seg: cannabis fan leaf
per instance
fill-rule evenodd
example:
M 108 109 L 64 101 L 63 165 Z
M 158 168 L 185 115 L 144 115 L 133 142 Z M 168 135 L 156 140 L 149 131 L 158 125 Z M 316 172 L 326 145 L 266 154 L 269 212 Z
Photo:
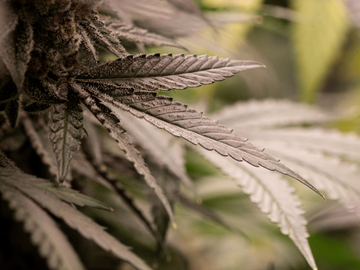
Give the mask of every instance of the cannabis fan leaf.
M 167 252 L 164 241 L 169 221 L 176 227 L 172 204 L 179 198 L 179 179 L 192 186 L 184 167 L 184 161 L 180 152 L 175 157 L 168 148 L 168 141 L 157 143 L 150 147 L 145 146 L 157 137 L 139 133 L 151 132 L 139 124 L 131 123 L 131 115 L 162 130 L 211 152 L 219 158 L 228 156 L 231 166 L 213 159 L 219 167 L 242 167 L 249 178 L 238 179 L 241 186 L 272 220 L 278 222 L 282 232 L 288 234 L 303 253 L 311 266 L 316 267 L 306 240 L 305 221 L 302 217 L 297 198 L 282 179 L 273 180 L 279 185 L 278 189 L 264 180 L 256 167 L 260 167 L 292 177 L 321 195 L 317 189 L 297 173 L 226 127 L 181 103 L 174 101 L 170 97 L 159 95 L 158 91 L 180 90 L 211 84 L 247 70 L 264 67 L 260 62 L 246 60 L 233 60 L 204 55 L 165 54 L 131 55 L 122 44 L 155 45 L 183 47 L 170 38 L 149 32 L 126 21 L 103 16 L 97 10 L 102 1 L 84 1 L 70 0 L 40 1 L 6 0 L 0 2 L 0 12 L 5 14 L 0 22 L 6 28 L 0 35 L 0 138 L 19 133 L 24 139 L 13 145 L 13 151 L 21 152 L 23 147 L 29 146 L 41 159 L 41 168 L 12 163 L 6 156 L 12 157 L 11 151 L 0 155 L 0 191 L 4 199 L 9 202 L 18 220 L 24 222 L 27 230 L 52 269 L 83 269 L 82 264 L 74 251 L 47 211 L 105 250 L 130 263 L 138 269 L 146 270 L 150 267 L 96 223 L 72 206 L 86 206 L 112 210 L 105 204 L 68 188 L 56 186 L 53 182 L 75 186 L 86 192 L 92 187 L 84 188 L 84 179 L 92 179 L 106 187 L 123 199 L 127 205 L 144 224 L 163 250 Z M 122 169 L 134 170 L 134 180 L 130 187 L 146 183 L 152 192 L 149 197 L 153 221 L 141 212 L 133 199 L 112 173 Z M 164 16 L 171 17 L 174 12 L 180 12 L 184 18 L 197 18 L 203 23 L 211 24 L 190 1 L 172 1 L 165 3 L 156 1 L 158 5 L 164 7 Z M 103 149 L 98 134 L 105 130 L 123 153 L 120 163 Z M 141 3 L 151 8 L 146 1 L 121 1 L 110 1 L 118 10 L 137 9 Z M 222 224 L 227 224 L 214 214 L 199 207 L 195 207 L 184 197 L 180 197 L 185 204 Z M 154 157 L 149 167 L 138 149 L 139 144 Z M 112 53 L 118 59 L 108 62 L 104 62 L 105 53 Z M 135 138 L 142 140 L 138 145 L 127 133 L 126 126 Z M 92 126 L 95 121 L 102 127 L 101 132 Z M 271 139 L 275 137 L 268 131 L 260 131 Z M 248 169 L 240 161 L 245 161 L 255 168 Z M 243 134 L 250 134 L 252 130 L 244 130 Z

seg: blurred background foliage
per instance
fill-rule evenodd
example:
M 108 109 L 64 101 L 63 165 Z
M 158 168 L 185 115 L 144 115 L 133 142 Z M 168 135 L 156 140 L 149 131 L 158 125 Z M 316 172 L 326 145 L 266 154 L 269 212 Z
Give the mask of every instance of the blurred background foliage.
M 206 105 L 207 111 L 215 111 L 229 104 L 252 99 L 288 99 L 317 105 L 336 115 L 337 120 L 329 125 L 344 132 L 360 134 L 360 31 L 356 26 L 356 15 L 350 6 L 352 1 L 331 0 L 197 0 L 198 5 L 209 18 L 220 18 L 219 14 L 235 14 L 242 16 L 243 23 L 234 22 L 223 25 L 215 31 L 210 27 L 205 28 L 202 33 L 178 40 L 192 53 L 215 55 L 239 59 L 250 59 L 260 61 L 267 66 L 267 70 L 252 70 L 219 83 L 194 89 L 169 93 L 182 102 L 191 102 L 201 107 Z M 289 239 L 281 234 L 275 225 L 269 224 L 254 204 L 224 176 L 198 154 L 190 150 L 187 154 L 187 171 L 195 181 L 204 205 L 247 234 L 249 239 L 202 218 L 179 205 L 175 209 L 180 229 L 176 232 L 170 231 L 169 241 L 181 247 L 184 256 L 190 260 L 191 269 L 254 270 L 290 269 L 295 270 L 310 269 Z M 360 218 L 331 215 L 340 205 L 320 202 L 312 195 L 300 188 L 297 192 L 301 198 L 307 213 L 305 217 L 309 220 L 310 244 L 319 268 L 328 270 L 343 269 L 360 270 Z M 171 48 L 160 48 L 162 53 L 183 53 L 183 51 Z M 148 52 L 159 52 L 159 48 L 151 48 Z M 340 220 L 344 221 L 342 225 L 336 226 Z M 186 268 L 164 268 L 160 269 L 185 269 Z M 333 220 L 325 218 L 332 216 Z

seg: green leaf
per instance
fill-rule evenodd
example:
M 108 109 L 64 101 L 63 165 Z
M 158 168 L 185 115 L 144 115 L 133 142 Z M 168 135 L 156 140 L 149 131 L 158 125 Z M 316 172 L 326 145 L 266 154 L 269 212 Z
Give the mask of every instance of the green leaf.
M 293 39 L 295 47 L 296 57 L 299 73 L 299 79 L 301 95 L 301 99 L 309 103 L 314 102 L 317 93 L 321 88 L 328 74 L 331 70 L 343 45 L 347 33 L 348 25 L 346 21 L 346 12 L 343 4 L 341 0 L 292 0 L 291 2 L 294 9 L 298 12 L 303 14 L 307 19 L 304 23 L 300 24 L 297 23 L 293 25 L 294 31 Z
M 50 115 L 50 132 L 49 138 L 53 145 L 53 149 L 58 163 L 58 179 L 61 184 L 64 181 L 66 177 L 70 163 L 74 153 L 78 150 L 84 133 L 83 128 L 83 117 L 81 108 L 78 99 L 70 95 L 69 95 L 67 103 L 59 104 L 54 104 L 52 113 Z

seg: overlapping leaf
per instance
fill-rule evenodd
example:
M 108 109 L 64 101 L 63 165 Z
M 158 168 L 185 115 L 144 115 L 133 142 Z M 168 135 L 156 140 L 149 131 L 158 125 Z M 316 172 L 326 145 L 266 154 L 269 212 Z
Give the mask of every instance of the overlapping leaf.
M 29 184 L 31 185 L 16 185 L 16 188 L 20 189 L 22 193 L 29 197 L 42 207 L 48 210 L 56 216 L 62 219 L 72 228 L 79 231 L 83 236 L 96 242 L 99 246 L 105 250 L 110 251 L 118 257 L 130 263 L 139 270 L 150 270 L 151 268 L 146 265 L 142 260 L 129 250 L 129 248 L 123 245 L 113 237 L 105 232 L 99 225 L 66 203 L 63 202 L 51 194 L 42 191 L 39 187 Z M 47 182 L 46 180 L 42 180 L 22 173 L 17 170 L 11 169 L 1 169 L 0 174 L 0 183 L 4 183 L 11 186 L 13 185 L 15 181 L 30 182 L 38 183 L 43 181 Z
M 181 137 L 194 144 L 199 145 L 208 150 L 214 150 L 224 156 L 229 156 L 238 161 L 245 161 L 256 167 L 262 166 L 267 169 L 291 176 L 310 188 L 320 195 L 319 191 L 299 175 L 285 166 L 277 160 L 251 144 L 246 142 L 246 139 L 232 133 L 232 130 L 224 126 L 218 125 L 216 121 L 201 115 L 203 114 L 194 110 L 188 109 L 186 105 L 176 102 L 172 102 L 171 98 L 163 96 L 156 97 L 155 93 L 146 91 L 140 92 L 136 92 L 131 95 L 131 89 L 125 89 L 119 88 L 114 99 L 115 94 L 111 92 L 111 96 L 101 92 L 97 89 L 90 85 L 83 83 L 83 87 L 92 94 L 107 104 L 110 108 L 117 107 L 132 114 L 137 117 L 142 118 L 159 128 L 167 131 L 177 137 Z
M 72 203 L 81 206 L 87 206 L 94 207 L 106 210 L 111 210 L 111 208 L 107 206 L 103 203 L 95 199 L 86 196 L 74 190 L 64 187 L 60 187 L 50 182 L 50 181 L 24 174 L 22 174 L 19 172 L 1 169 L 4 177 L 9 175 L 11 171 L 16 176 L 11 176 L 10 180 L 6 178 L 1 180 L 5 182 L 12 185 L 23 192 L 24 192 L 28 189 L 35 189 L 41 192 L 49 194 L 55 198 L 57 198 L 69 203 Z M 6 181 L 12 181 L 11 183 Z
M 15 219 L 24 223 L 25 230 L 30 233 L 32 242 L 39 247 L 39 252 L 43 257 L 47 259 L 47 263 L 50 269 L 55 269 L 68 270 L 77 269 L 81 270 L 85 269 L 72 246 L 70 244 L 63 233 L 49 215 L 34 202 L 13 186 L 7 185 L 0 181 L 0 191 L 2 194 L 4 199 L 8 201 L 10 206 L 15 212 Z
M 186 186 L 194 190 L 195 188 L 185 170 L 185 162 L 181 145 L 171 141 L 171 136 L 161 131 L 145 122 L 130 115 L 114 107 L 114 113 L 120 116 L 123 125 L 141 147 L 150 155 L 151 159 L 156 160 L 156 163 L 160 165 L 160 167 L 165 167 L 174 175 L 184 182 Z
M 93 98 L 83 89 L 78 85 L 74 84 L 72 87 L 78 94 L 82 99 L 83 102 L 99 121 L 102 125 L 109 133 L 110 136 L 116 141 L 118 146 L 125 154 L 128 160 L 132 162 L 135 168 L 139 174 L 143 175 L 146 182 L 154 191 L 164 206 L 172 222 L 174 227 L 176 227 L 174 216 L 170 205 L 166 197 L 158 184 L 152 175 L 149 169 L 142 158 L 138 152 L 131 143 L 130 139 L 123 129 L 118 123 L 119 121 L 117 117 L 111 113 L 110 109 L 98 102 Z
M 254 101 L 249 103 L 241 103 L 228 107 L 215 115 L 222 123 L 234 126 L 236 131 L 246 135 L 255 143 L 266 147 L 268 152 L 280 158 L 305 177 L 313 182 L 317 188 L 324 190 L 330 199 L 338 199 L 348 208 L 356 214 L 360 214 L 360 208 L 353 202 L 359 199 L 360 193 L 358 182 L 360 159 L 359 151 L 360 147 L 360 138 L 355 135 L 344 135 L 339 132 L 321 129 L 293 127 L 295 125 L 312 124 L 327 121 L 329 117 L 324 117 L 324 113 L 312 107 L 285 101 L 276 102 L 272 101 Z M 245 169 L 239 167 L 233 174 L 242 174 Z M 268 178 L 272 179 L 276 177 L 269 174 Z
M 76 81 L 91 82 L 103 91 L 106 88 L 110 88 L 109 83 L 116 84 L 114 87 L 133 88 L 136 90 L 156 90 L 167 91 L 173 89 L 184 89 L 190 87 L 198 87 L 205 84 L 210 84 L 224 79 L 245 70 L 264 67 L 262 64 L 254 61 L 245 61 L 225 59 L 216 57 L 189 55 L 185 56 L 182 54 L 173 56 L 169 54 L 162 55 L 158 54 L 142 55 L 134 57 L 130 55 L 111 62 L 99 65 L 77 76 Z
M 307 240 L 308 234 L 305 227 L 307 223 L 302 215 L 303 213 L 300 202 L 297 196 L 292 193 L 294 188 L 290 188 L 286 181 L 282 179 L 278 174 L 271 174 L 262 170 L 257 170 L 251 167 L 246 167 L 242 164 L 234 161 L 230 159 L 226 159 L 207 151 L 200 152 L 207 158 L 222 169 L 226 174 L 235 179 L 242 188 L 245 193 L 250 195 L 251 201 L 257 204 L 262 212 L 268 215 L 268 217 L 272 222 L 276 222 L 280 228 L 282 233 L 290 237 L 302 253 L 312 268 L 316 270 L 316 265 Z M 271 181 L 269 178 L 271 175 Z
M 310 105 L 298 103 L 287 100 L 275 100 L 269 99 L 264 101 L 252 100 L 236 104 L 232 106 L 228 106 L 213 115 L 214 118 L 221 119 L 221 123 L 232 127 L 235 129 L 247 130 L 248 129 L 254 130 L 255 129 L 268 130 L 277 127 L 291 126 L 307 124 L 315 124 L 322 123 L 331 119 L 330 114 Z
M 169 38 L 153 33 L 149 32 L 145 29 L 139 28 L 135 26 L 116 20 L 110 17 L 102 17 L 102 21 L 103 20 L 107 28 L 111 30 L 114 35 L 121 40 L 131 41 L 129 42 L 138 43 L 147 46 L 172 46 L 174 47 L 185 48 L 173 40 Z
M 109 51 L 115 55 L 119 57 L 123 57 L 123 56 L 128 54 L 118 39 L 114 36 L 110 30 L 106 28 L 106 27 L 97 14 L 92 14 L 83 20 L 79 23 L 80 27 L 78 27 L 78 32 L 81 33 L 82 39 L 85 46 L 91 53 L 96 55 L 91 44 L 88 39 L 89 36 L 95 44 L 100 46 Z

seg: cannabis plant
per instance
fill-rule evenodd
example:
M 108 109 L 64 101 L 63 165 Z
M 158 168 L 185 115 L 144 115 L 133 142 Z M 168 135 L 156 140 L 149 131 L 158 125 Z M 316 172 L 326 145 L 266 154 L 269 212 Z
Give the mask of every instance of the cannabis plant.
M 113 211 L 111 207 L 71 188 L 76 188 L 86 194 L 91 185 L 83 179 L 91 179 L 111 190 L 116 197 L 121 197 L 156 240 L 160 251 L 170 257 L 165 241 L 168 223 L 177 228 L 172 206 L 176 200 L 191 205 L 189 200 L 179 195 L 179 180 L 192 189 L 192 184 L 184 168 L 180 147 L 170 147 L 168 141 L 144 124 L 152 125 L 208 151 L 216 153 L 218 157 L 204 153 L 227 173 L 239 178 L 233 167 L 245 161 L 247 166 L 241 166 L 248 173 L 240 180 L 246 193 L 252 194 L 252 200 L 259 204 L 262 211 L 268 214 L 271 221 L 278 222 L 283 234 L 288 234 L 315 270 L 316 266 L 307 242 L 306 221 L 302 217 L 298 202 L 285 182 L 272 186 L 273 192 L 256 186 L 256 180 L 265 181 L 256 172 L 266 169 L 292 177 L 322 196 L 315 187 L 298 174 L 227 127 L 187 106 L 159 93 L 174 90 L 182 90 L 221 81 L 240 72 L 265 66 L 255 61 L 222 59 L 214 56 L 142 54 L 133 55 L 123 46 L 142 48 L 149 45 L 182 47 L 163 29 L 165 37 L 135 26 L 128 20 L 110 17 L 112 9 L 101 7 L 104 12 L 99 14 L 101 0 L 2 0 L 1 4 L 0 65 L 1 152 L 0 186 L 1 198 L 9 203 L 16 220 L 23 222 L 25 230 L 30 233 L 33 244 L 38 246 L 40 255 L 46 259 L 49 269 L 85 269 L 82 262 L 56 222 L 61 220 L 84 237 L 93 240 L 97 245 L 138 269 L 151 269 L 142 259 L 82 212 L 76 209 L 75 205 L 93 207 Z M 138 207 L 126 189 L 136 195 L 142 180 L 150 187 L 149 202 L 152 206 L 152 220 Z M 195 7 L 178 1 L 156 2 L 151 3 L 183 14 L 194 14 L 203 18 Z M 109 5 L 122 16 L 132 9 L 139 10 L 140 1 L 113 1 Z M 123 155 L 101 142 L 104 129 L 116 143 Z M 271 131 L 249 129 L 243 132 L 267 136 Z M 146 162 L 136 147 L 152 153 Z M 122 186 L 118 180 L 119 175 L 133 179 Z M 108 62 L 102 61 L 110 52 L 116 59 Z M 165 168 L 167 173 L 165 178 L 158 173 Z M 231 110 L 227 115 L 236 116 L 235 110 Z M 156 28 L 157 24 L 149 24 L 148 29 Z M 126 224 L 128 216 L 119 219 Z M 250 166 L 261 167 L 253 171 Z M 277 196 L 286 198 L 278 201 Z M 129 136 L 127 128 L 134 137 Z

